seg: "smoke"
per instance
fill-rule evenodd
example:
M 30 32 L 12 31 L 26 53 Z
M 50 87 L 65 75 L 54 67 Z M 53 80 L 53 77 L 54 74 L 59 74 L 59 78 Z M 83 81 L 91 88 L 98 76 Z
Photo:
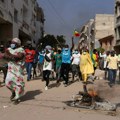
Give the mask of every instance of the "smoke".
M 120 95 L 120 91 L 119 93 L 120 90 L 120 87 L 116 85 L 112 87 L 109 86 L 108 83 L 104 82 L 106 81 L 103 81 L 99 82 L 96 84 L 88 87 L 94 89 L 100 97 L 106 100 L 110 101 L 119 100 L 117 99 Z

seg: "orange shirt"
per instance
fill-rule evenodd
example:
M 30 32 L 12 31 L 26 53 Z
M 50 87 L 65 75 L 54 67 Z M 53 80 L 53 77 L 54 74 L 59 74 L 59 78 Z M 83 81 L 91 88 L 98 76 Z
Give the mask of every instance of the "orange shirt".
M 33 62 L 35 54 L 35 50 L 25 49 L 26 56 L 25 57 L 25 62 Z

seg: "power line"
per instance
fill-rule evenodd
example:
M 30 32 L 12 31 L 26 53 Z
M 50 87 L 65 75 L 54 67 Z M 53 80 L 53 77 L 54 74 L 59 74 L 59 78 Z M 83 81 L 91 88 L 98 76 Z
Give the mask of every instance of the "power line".
M 56 14 L 56 12 L 53 10 L 53 7 L 52 10 L 50 8 L 51 8 L 51 6 L 49 6 L 50 4 L 48 5 L 48 2 L 43 0 L 47 8 L 47 9 L 50 9 L 48 10 L 50 12 L 51 15 L 54 15 L 52 14 L 53 12 L 54 11 L 55 16 L 54 17 L 56 16 L 57 19 L 57 18 L 60 24 L 62 24 L 62 25 L 66 25 L 63 23 L 63 21 L 61 21 L 60 17 Z M 53 11 L 52 11 L 53 10 Z M 52 13 L 51 13 L 52 12 Z
M 71 28 L 66 22 L 63 18 L 59 13 L 55 7 L 50 0 L 47 0 L 50 5 L 58 17 L 60 18 L 61 22 L 69 28 Z

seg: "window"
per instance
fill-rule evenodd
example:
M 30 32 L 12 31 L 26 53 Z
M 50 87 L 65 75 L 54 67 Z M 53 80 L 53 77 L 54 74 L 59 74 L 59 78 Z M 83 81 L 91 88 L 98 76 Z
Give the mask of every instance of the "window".
M 4 0 L 0 0 L 2 2 L 4 2 Z
M 14 0 L 11 0 L 12 5 L 14 2 Z
M 18 12 L 15 8 L 14 10 L 14 20 L 17 24 L 18 20 Z

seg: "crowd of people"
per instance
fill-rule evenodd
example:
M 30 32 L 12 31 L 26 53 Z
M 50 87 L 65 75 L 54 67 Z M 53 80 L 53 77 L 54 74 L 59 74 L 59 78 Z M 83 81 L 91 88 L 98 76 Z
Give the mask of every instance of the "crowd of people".
M 11 94 L 10 100 L 17 104 L 20 97 L 23 96 L 25 83 L 24 82 L 24 71 L 26 71 L 27 75 L 27 81 L 30 81 L 33 77 L 33 79 L 36 77 L 41 76 L 41 79 L 46 82 L 45 85 L 45 90 L 49 89 L 50 80 L 50 76 L 54 79 L 56 80 L 56 86 L 57 84 L 58 86 L 62 79 L 65 87 L 66 87 L 70 84 L 69 77 L 69 73 L 73 74 L 72 75 L 72 81 L 73 83 L 77 75 L 78 80 L 82 81 L 83 83 L 83 88 L 87 85 L 88 77 L 91 75 L 93 81 L 98 78 L 95 75 L 95 71 L 98 67 L 99 68 L 105 71 L 105 80 L 109 80 L 109 86 L 111 87 L 115 84 L 117 72 L 118 69 L 119 71 L 119 82 L 120 80 L 120 54 L 118 55 L 114 52 L 116 51 L 98 52 L 95 48 L 93 51 L 89 51 L 85 46 L 81 51 L 80 47 L 80 43 L 76 49 L 74 46 L 74 39 L 72 36 L 72 45 L 71 49 L 68 44 L 62 47 L 64 48 L 57 48 L 57 50 L 48 45 L 43 49 L 40 51 L 37 49 L 33 48 L 31 44 L 27 44 L 27 45 L 24 49 L 21 45 L 21 43 L 20 39 L 16 38 L 12 39 L 10 46 L 4 51 L 3 58 L 8 61 L 8 64 L 4 65 L 0 65 L 1 67 L 0 69 L 3 70 L 4 76 L 4 82 L 7 88 L 11 91 L 12 95 Z

